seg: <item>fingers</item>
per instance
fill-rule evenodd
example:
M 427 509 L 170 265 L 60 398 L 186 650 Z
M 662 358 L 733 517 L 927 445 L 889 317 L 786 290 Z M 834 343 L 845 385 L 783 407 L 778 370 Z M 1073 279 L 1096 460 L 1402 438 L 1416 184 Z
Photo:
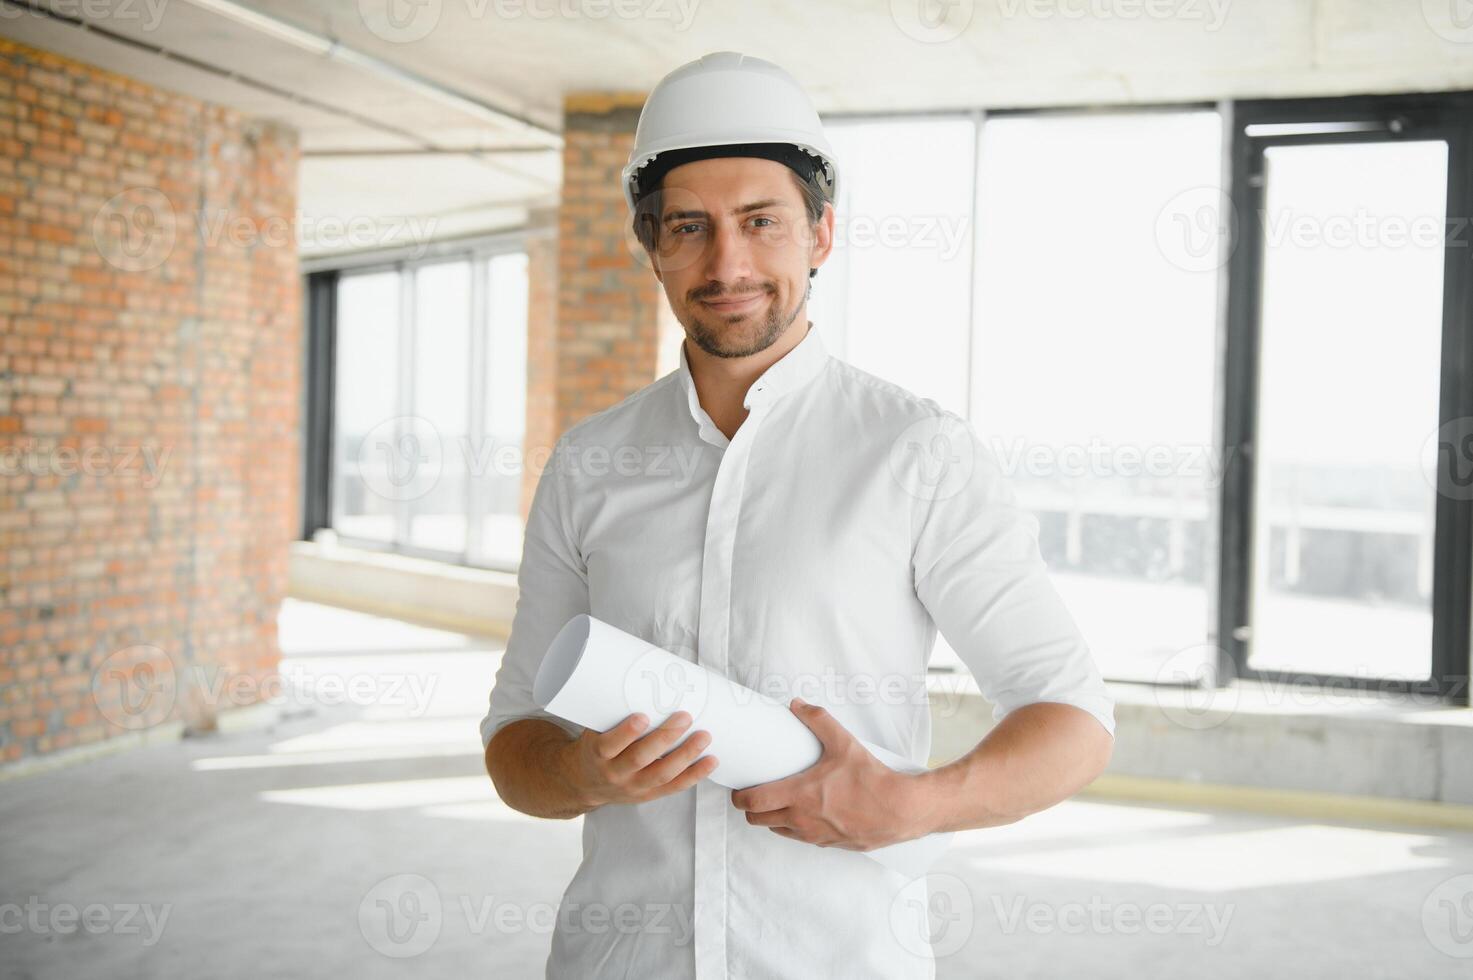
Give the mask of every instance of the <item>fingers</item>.
M 673 789 L 683 789 L 694 784 L 702 779 L 709 777 L 719 766 L 719 758 L 713 755 L 709 755 L 688 769 L 671 784 Z
M 710 744 L 712 735 L 705 731 L 694 732 L 677 747 L 672 748 L 686 733 L 693 720 L 689 712 L 677 711 L 654 730 L 648 730 L 648 717 L 639 713 L 632 714 L 613 729 L 594 736 L 594 752 L 602 778 L 630 801 L 641 802 L 685 789 L 707 776 L 717 768 L 718 760 L 712 756 L 695 761 Z
M 643 799 L 654 799 L 680 791 L 714 771 L 718 762 L 713 758 L 695 760 L 711 743 L 711 734 L 705 731 L 692 732 L 680 745 L 671 748 L 686 732 L 693 721 L 688 712 L 677 712 L 657 729 L 640 739 L 614 762 L 632 767 L 622 772 L 630 790 Z
M 613 768 L 622 773 L 634 773 L 643 769 L 670 749 L 680 738 L 692 722 L 692 716 L 687 711 L 677 711 L 656 729 L 643 736 L 619 753 L 613 761 Z
M 779 809 L 762 812 L 750 811 L 746 813 L 747 822 L 754 826 L 766 826 L 774 829 L 783 828 L 792 828 L 793 810 L 789 806 Z
M 603 734 L 595 736 L 596 752 L 601 759 L 608 760 L 615 758 L 637 739 L 642 736 L 649 722 L 648 718 L 640 713 L 633 713 L 618 725 Z
M 716 756 L 710 755 L 690 765 L 673 778 L 666 782 L 658 788 L 660 795 L 667 795 L 682 791 L 710 775 L 717 767 L 719 762 Z
M 842 738 L 848 731 L 822 706 L 805 702 L 799 698 L 793 698 L 789 704 L 791 710 L 801 720 L 827 745 L 832 740 Z
M 686 770 L 709 745 L 711 741 L 711 733 L 704 731 L 697 731 L 667 755 L 651 763 L 640 771 L 637 776 L 644 786 L 652 788 L 666 784 Z
M 672 750 L 692 722 L 690 712 L 677 712 L 652 731 L 646 731 L 651 720 L 637 712 L 607 731 L 597 732 L 587 729 L 580 735 L 583 781 L 599 788 L 591 793 L 615 803 L 640 803 L 683 790 L 706 778 L 720 764 L 713 755 L 696 760 L 710 745 L 711 732 L 697 731 Z

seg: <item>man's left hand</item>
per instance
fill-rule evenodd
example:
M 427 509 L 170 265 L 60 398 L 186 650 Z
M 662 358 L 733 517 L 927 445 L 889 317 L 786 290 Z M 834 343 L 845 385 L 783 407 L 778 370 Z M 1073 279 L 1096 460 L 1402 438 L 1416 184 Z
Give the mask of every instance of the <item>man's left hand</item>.
M 732 804 L 747 812 L 748 824 L 766 827 L 783 836 L 820 846 L 866 851 L 924 835 L 913 826 L 920 788 L 914 775 L 897 772 L 878 760 L 822 706 L 808 704 L 794 697 L 789 707 L 822 742 L 824 752 L 817 763 L 792 776 L 731 792 Z

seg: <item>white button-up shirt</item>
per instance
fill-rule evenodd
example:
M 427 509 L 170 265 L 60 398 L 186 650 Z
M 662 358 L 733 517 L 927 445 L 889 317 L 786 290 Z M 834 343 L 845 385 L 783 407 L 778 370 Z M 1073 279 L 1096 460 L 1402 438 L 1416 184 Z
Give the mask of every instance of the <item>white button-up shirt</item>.
M 1044 571 L 1034 518 L 1020 507 L 969 422 L 937 404 L 831 356 L 811 323 L 804 338 L 754 382 L 743 399 L 749 414 L 729 441 L 700 405 L 683 344 L 678 369 L 566 431 L 541 476 L 528 517 L 514 621 L 481 728 L 483 743 L 515 719 L 544 718 L 576 735 L 583 729 L 536 706 L 532 679 L 553 636 L 571 617 L 584 612 L 784 702 L 795 696 L 828 709 L 852 733 L 926 765 L 932 738 L 925 675 L 938 629 L 968 667 L 999 718 L 1021 705 L 1048 700 L 1076 705 L 1114 733 L 1113 704 L 1084 641 Z M 726 788 L 705 779 L 688 790 L 641 804 L 603 805 L 583 815 L 583 860 L 562 898 L 546 970 L 549 978 L 676 978 L 766 980 L 827 977 L 904 979 L 934 977 L 925 876 L 909 881 L 855 851 L 807 844 L 749 824 Z

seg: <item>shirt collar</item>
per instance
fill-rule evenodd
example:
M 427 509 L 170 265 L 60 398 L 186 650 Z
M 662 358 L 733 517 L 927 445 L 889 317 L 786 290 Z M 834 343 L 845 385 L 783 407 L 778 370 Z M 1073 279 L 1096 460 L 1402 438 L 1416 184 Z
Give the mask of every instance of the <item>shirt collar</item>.
M 743 407 L 749 410 L 770 404 L 785 394 L 798 389 L 817 376 L 826 363 L 828 356 L 817 326 L 809 321 L 804 337 L 789 351 L 765 370 L 750 386 L 743 399 Z M 680 344 L 679 362 L 679 374 L 686 393 L 692 416 L 700 424 L 706 413 L 701 407 L 686 353 L 686 342 Z

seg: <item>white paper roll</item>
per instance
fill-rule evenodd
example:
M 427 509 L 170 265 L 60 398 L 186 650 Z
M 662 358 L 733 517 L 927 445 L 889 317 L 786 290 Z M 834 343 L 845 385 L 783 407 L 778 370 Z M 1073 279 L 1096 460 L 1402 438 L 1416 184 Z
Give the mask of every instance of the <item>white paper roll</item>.
M 710 733 L 711 741 L 698 758 L 714 753 L 721 761 L 708 779 L 734 790 L 781 779 L 807 769 L 822 757 L 822 741 L 784 704 L 584 613 L 572 618 L 557 634 L 544 657 L 534 682 L 534 699 L 544 710 L 589 729 L 604 733 L 638 711 L 648 717 L 650 732 L 678 710 L 689 712 L 693 721 L 676 745 L 699 729 Z M 860 853 L 911 879 L 925 874 L 938 855 L 950 844 L 953 833 L 937 833 Z M 918 773 L 926 769 L 883 747 L 860 739 L 865 748 L 891 769 Z

